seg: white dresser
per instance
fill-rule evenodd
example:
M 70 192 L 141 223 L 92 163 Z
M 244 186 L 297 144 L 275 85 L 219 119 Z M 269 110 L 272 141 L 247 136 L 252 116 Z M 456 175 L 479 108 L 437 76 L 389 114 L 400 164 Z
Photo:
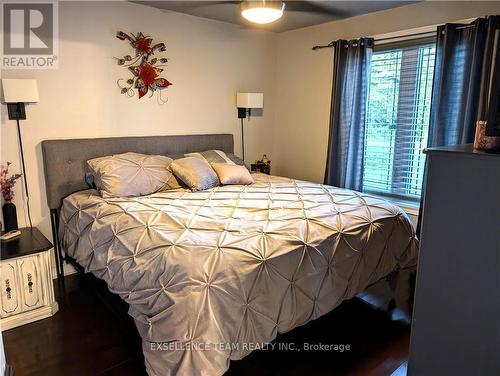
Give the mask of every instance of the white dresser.
M 53 287 L 51 261 L 51 253 L 52 245 L 37 228 L 22 228 L 20 237 L 1 243 L 0 278 L 0 327 L 2 331 L 6 330 L 54 315 L 58 309 L 58 305 L 55 300 Z

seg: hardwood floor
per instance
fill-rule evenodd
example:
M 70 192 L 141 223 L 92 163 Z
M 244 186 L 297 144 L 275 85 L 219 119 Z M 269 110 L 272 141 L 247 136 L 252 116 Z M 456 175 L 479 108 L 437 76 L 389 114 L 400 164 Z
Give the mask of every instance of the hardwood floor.
M 241 361 L 232 361 L 227 376 L 252 375 L 341 375 L 402 376 L 406 374 L 410 330 L 407 312 L 411 312 L 412 291 L 411 274 L 399 274 L 395 281 L 388 280 L 379 283 L 357 298 L 344 302 L 332 312 L 306 325 L 279 336 L 274 350 L 255 351 Z M 56 294 L 61 309 L 55 316 L 2 333 L 7 361 L 13 367 L 15 376 L 30 375 L 116 375 L 125 376 L 146 374 L 138 347 L 114 316 L 79 274 L 65 277 L 64 286 L 56 283 Z M 350 345 L 350 351 L 303 351 L 303 343 Z M 302 351 L 287 351 L 282 348 L 293 344 Z M 389 292 L 397 292 L 398 297 L 390 296 Z

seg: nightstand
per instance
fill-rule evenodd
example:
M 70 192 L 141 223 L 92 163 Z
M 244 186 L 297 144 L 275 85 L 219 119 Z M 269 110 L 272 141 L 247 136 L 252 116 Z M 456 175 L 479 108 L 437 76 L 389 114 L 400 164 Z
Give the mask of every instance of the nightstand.
M 255 164 L 251 164 L 251 171 L 254 172 L 259 172 L 270 175 L 270 164 L 264 163 L 253 163 Z
M 2 331 L 6 330 L 54 315 L 58 310 L 58 305 L 55 301 L 52 276 L 51 250 L 53 246 L 50 242 L 37 228 L 20 228 L 21 235 L 14 239 L 1 242 L 0 277 L 0 327 Z

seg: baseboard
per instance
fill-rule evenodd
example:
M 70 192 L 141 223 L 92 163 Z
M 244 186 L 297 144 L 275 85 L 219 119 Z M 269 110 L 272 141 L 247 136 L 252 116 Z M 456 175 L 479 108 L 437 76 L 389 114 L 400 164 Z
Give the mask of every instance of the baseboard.
M 76 269 L 70 264 L 69 264 L 65 262 L 63 264 L 63 271 L 65 276 L 77 273 Z M 53 267 L 52 273 L 53 279 L 57 279 L 57 273 L 55 265 Z
M 7 330 L 39 320 L 45 318 L 52 316 L 58 311 L 58 303 L 54 301 L 51 305 L 45 306 L 29 311 L 21 313 L 1 319 L 0 322 L 1 331 Z

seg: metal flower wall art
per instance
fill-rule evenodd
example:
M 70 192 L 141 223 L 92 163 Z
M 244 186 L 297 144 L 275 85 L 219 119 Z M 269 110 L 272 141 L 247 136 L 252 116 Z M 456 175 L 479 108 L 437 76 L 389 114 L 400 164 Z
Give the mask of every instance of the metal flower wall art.
M 167 79 L 160 77 L 168 60 L 168 58 L 157 56 L 166 51 L 166 47 L 164 43 L 159 43 L 152 45 L 153 39 L 140 32 L 135 35 L 131 34 L 130 35 L 120 31 L 117 34 L 117 38 L 121 40 L 127 40 L 135 51 L 135 57 L 127 55 L 122 58 L 117 58 L 118 65 L 127 67 L 133 77 L 126 79 L 118 79 L 117 83 L 123 94 L 131 97 L 135 96 L 135 88 L 138 92 L 139 99 L 149 93 L 149 97 L 153 96 L 155 92 L 159 92 L 157 97 L 159 104 L 163 104 L 168 101 L 161 96 L 161 90 L 173 85 Z

